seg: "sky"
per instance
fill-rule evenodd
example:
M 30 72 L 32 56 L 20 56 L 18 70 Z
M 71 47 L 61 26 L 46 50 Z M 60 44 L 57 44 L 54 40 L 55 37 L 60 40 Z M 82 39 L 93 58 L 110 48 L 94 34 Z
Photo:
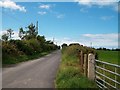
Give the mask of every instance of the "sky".
M 60 45 L 64 43 L 70 44 L 71 43 L 79 43 L 86 46 L 99 47 L 113 48 L 117 48 L 118 46 L 118 14 L 119 12 L 117 0 L 115 1 L 117 2 L 113 2 L 113 0 L 86 0 L 76 0 L 72 2 L 14 2 L 11 0 L 3 0 L 5 1 L 0 1 L 0 6 L 3 10 L 0 9 L 1 15 L 0 13 L 0 17 L 2 17 L 2 25 L 0 25 L 1 30 L 1 34 L 5 33 L 7 29 L 11 28 L 12 29 L 13 29 L 15 34 L 13 36 L 14 39 L 19 39 L 18 35 L 19 27 L 23 27 L 25 31 L 27 29 L 25 27 L 32 23 L 35 24 L 38 20 L 39 28 L 39 35 L 43 35 L 45 36 L 47 40 L 55 40 L 54 44 Z

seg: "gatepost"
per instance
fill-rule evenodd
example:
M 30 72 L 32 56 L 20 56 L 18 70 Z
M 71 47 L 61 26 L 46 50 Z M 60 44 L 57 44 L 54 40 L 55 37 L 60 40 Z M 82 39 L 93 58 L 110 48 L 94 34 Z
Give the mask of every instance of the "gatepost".
M 88 77 L 90 80 L 94 80 L 95 78 L 95 64 L 94 66 L 95 60 L 95 55 L 91 53 L 89 54 L 88 55 Z

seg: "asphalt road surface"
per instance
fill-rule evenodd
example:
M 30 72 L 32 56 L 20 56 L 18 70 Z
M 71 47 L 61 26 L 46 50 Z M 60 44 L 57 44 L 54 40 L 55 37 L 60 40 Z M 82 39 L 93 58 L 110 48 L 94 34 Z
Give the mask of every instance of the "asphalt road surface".
M 2 77 L 3 81 L 2 79 L 2 88 L 54 88 L 55 86 L 54 87 L 54 82 L 59 66 L 59 65 L 61 58 L 61 51 L 59 50 L 57 51 L 56 51 L 50 54 L 38 59 L 25 62 L 19 64 L 11 67 L 3 68 Z

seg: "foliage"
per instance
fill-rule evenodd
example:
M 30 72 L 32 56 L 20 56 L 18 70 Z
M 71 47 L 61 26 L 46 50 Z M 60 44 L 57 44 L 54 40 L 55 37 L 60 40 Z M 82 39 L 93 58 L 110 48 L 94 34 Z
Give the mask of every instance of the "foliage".
M 5 41 L 9 40 L 8 39 L 8 35 L 7 34 L 3 34 L 2 36 L 2 40 Z
M 38 33 L 36 28 L 38 27 L 34 27 L 36 26 L 32 24 L 34 23 L 32 23 L 25 28 L 29 28 L 28 29 L 26 32 L 26 36 L 24 37 L 28 40 L 34 38 L 36 38 Z
M 15 45 L 11 44 L 8 42 L 3 42 L 2 45 L 2 51 L 3 55 L 8 55 L 6 54 L 11 55 L 18 55 L 19 54 L 18 50 Z
M 39 41 L 36 39 L 31 39 L 24 42 L 33 49 L 33 53 L 40 53 L 42 50 L 41 42 L 40 44 Z
M 38 34 L 38 27 L 34 25 L 31 23 L 32 24 L 28 25 L 27 29 L 29 30 L 25 31 L 24 31 L 22 27 L 19 30 L 19 38 L 20 36 L 21 40 L 13 40 L 11 39 L 7 41 L 8 37 L 11 38 L 11 35 L 13 35 L 13 31 L 12 29 L 8 29 L 7 32 L 7 34 L 3 35 L 2 40 L 3 43 L 2 44 L 3 48 L 2 46 L 3 55 L 2 60 L 3 58 L 3 64 L 8 64 L 17 63 L 21 61 L 20 59 L 19 61 L 16 59 L 22 56 L 29 57 L 34 56 L 41 53 L 46 52 L 48 52 L 58 49 L 58 46 L 56 45 L 51 41 L 46 41 L 45 36 L 36 35 Z M 26 58 L 25 60 L 27 60 Z M 22 61 L 24 61 L 23 59 Z
M 118 48 L 115 49 L 111 48 L 113 49 L 109 49 L 102 47 L 104 48 L 99 47 L 101 48 L 97 48 L 96 50 L 100 50 L 109 51 L 120 51 L 120 49 Z
M 62 48 L 64 48 L 68 46 L 66 45 L 68 44 L 64 43 L 62 44 Z
M 44 36 L 42 36 L 38 35 L 37 38 L 38 41 L 42 43 L 45 43 L 46 40 Z
M 58 46 L 54 45 L 55 44 L 50 44 L 42 43 L 38 40 L 33 38 L 34 39 L 24 40 L 10 40 L 6 42 L 3 42 L 2 44 L 3 48 L 2 46 L 3 56 L 3 58 L 2 56 L 3 61 L 6 61 L 2 63 L 5 64 L 7 64 L 7 59 L 10 65 L 10 63 L 12 64 L 13 62 L 11 61 L 9 61 L 8 57 L 15 57 L 10 59 L 12 59 L 16 61 L 15 62 L 19 62 L 17 61 L 14 59 L 16 57 L 17 58 L 20 56 L 24 56 L 22 55 L 28 56 L 28 57 L 32 55 L 33 56 L 40 53 L 45 52 L 47 52 L 58 49 Z
M 84 46 L 76 45 L 71 45 L 65 48 L 62 48 L 62 61 L 60 67 L 60 68 L 57 74 L 56 80 L 55 84 L 56 82 L 56 88 L 96 88 L 96 84 L 92 81 L 89 80 L 85 77 L 83 75 L 80 71 L 79 59 L 78 59 L 77 55 L 79 50 L 83 49 L 82 47 Z
M 34 50 L 33 51 L 32 47 L 29 47 L 31 46 L 24 41 L 18 40 L 10 40 L 9 42 L 14 45 L 15 45 L 18 50 L 23 52 L 24 54 L 28 55 L 32 55 Z
M 24 39 L 26 34 L 22 27 L 19 29 L 19 37 L 22 39 Z
M 8 29 L 7 32 L 8 38 L 11 39 L 13 34 L 14 34 L 12 29 Z

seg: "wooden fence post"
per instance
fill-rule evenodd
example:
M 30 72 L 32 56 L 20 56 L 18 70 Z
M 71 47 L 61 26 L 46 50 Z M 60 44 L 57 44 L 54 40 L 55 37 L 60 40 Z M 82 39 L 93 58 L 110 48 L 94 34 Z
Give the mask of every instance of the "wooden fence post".
M 81 67 L 81 55 L 80 51 L 78 55 L 79 59 L 79 64 Z
M 88 55 L 88 77 L 90 80 L 94 80 L 95 78 L 95 65 L 94 67 L 95 59 L 95 55 L 91 53 L 89 54 Z
M 87 60 L 87 54 L 84 54 L 84 74 L 87 78 L 87 67 L 88 69 Z
M 81 68 L 81 72 L 83 72 L 83 52 L 82 50 L 80 54 L 81 56 L 80 60 Z

